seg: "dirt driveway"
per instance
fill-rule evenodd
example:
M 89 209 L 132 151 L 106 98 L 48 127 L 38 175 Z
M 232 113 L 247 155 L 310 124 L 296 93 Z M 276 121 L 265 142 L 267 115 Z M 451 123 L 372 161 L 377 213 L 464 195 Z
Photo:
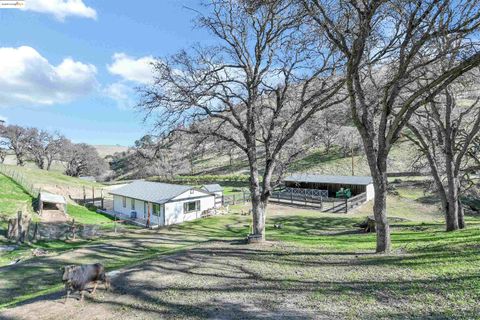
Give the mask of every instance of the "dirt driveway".
M 318 257 L 315 251 L 304 250 L 297 252 L 295 248 L 276 243 L 254 247 L 230 242 L 215 242 L 198 246 L 183 253 L 167 256 L 130 268 L 121 270 L 112 277 L 113 292 L 97 291 L 97 296 L 86 295 L 86 301 L 82 304 L 74 297 L 64 306 L 62 294 L 54 294 L 5 311 L 0 315 L 2 319 L 144 319 L 257 319 L 333 319 L 339 316 L 326 309 L 326 305 L 316 305 L 311 298 L 320 284 L 325 284 L 318 266 Z M 353 257 L 342 257 L 340 263 L 348 264 Z M 303 280 L 307 269 L 313 270 L 308 275 L 309 280 Z M 324 268 L 339 268 L 329 262 Z M 297 266 L 302 266 L 301 271 Z

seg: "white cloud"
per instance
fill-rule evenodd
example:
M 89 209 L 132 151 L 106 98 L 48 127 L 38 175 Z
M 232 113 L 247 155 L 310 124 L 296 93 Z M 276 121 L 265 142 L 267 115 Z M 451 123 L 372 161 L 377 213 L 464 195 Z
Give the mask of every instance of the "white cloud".
M 74 16 L 93 19 L 97 19 L 97 13 L 93 8 L 89 7 L 81 0 L 27 0 L 25 6 L 22 10 L 28 10 L 43 13 L 51 14 L 55 16 L 59 21 L 64 21 L 66 17 L 70 16 Z
M 133 98 L 134 94 L 134 90 L 131 87 L 119 82 L 110 85 L 104 90 L 105 94 L 112 99 L 116 101 L 119 108 L 124 110 L 132 108 L 136 104 Z
M 34 104 L 49 105 L 57 103 L 67 102 L 79 97 L 86 95 L 96 88 L 98 84 L 96 80 L 96 69 L 93 65 L 75 61 L 71 58 L 66 58 L 57 66 L 51 64 L 34 49 L 26 46 L 16 48 L 0 47 L 0 106 L 7 106 L 23 104 Z
M 155 61 L 152 56 L 148 56 L 136 59 L 129 56 L 123 53 L 115 53 L 113 57 L 113 63 L 107 67 L 110 73 L 116 75 L 121 76 L 123 80 L 134 82 L 141 84 L 148 84 L 152 83 L 153 79 L 153 68 L 151 63 Z

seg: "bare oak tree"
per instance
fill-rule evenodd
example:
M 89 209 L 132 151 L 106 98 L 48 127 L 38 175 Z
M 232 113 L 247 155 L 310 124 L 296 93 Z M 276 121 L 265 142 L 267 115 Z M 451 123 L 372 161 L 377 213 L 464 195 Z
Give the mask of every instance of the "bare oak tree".
M 305 31 L 297 7 L 291 5 L 291 1 L 265 1 L 213 0 L 207 7 L 209 14 L 198 19 L 200 26 L 207 29 L 216 38 L 218 45 L 211 47 L 194 47 L 189 54 L 185 51 L 166 59 L 158 60 L 154 63 L 156 80 L 154 85 L 143 89 L 143 98 L 139 106 L 147 112 L 147 117 L 156 116 L 158 128 L 163 132 L 180 131 L 231 143 L 244 153 L 248 160 L 253 220 L 253 233 L 250 238 L 259 241 L 264 240 L 266 210 L 269 197 L 286 165 L 302 151 L 302 146 L 293 142 L 301 127 L 313 114 L 334 104 L 343 85 L 342 80 L 334 77 L 337 66 L 336 56 L 324 39 L 312 38 Z
M 470 85 L 474 81 L 463 78 L 461 82 L 457 82 L 445 88 L 442 93 L 417 110 L 407 126 L 414 135 L 405 134 L 419 149 L 427 159 L 446 218 L 446 231 L 453 231 L 465 227 L 463 208 L 461 202 L 462 182 L 464 174 L 468 173 L 471 166 L 475 166 L 475 162 L 470 161 L 469 152 L 472 148 L 474 140 L 480 131 L 480 109 L 479 105 L 480 97 L 477 92 L 478 86 L 472 90 Z M 468 75 L 471 77 L 478 79 L 478 73 Z
M 31 142 L 28 147 L 29 152 L 33 160 L 38 167 L 42 169 L 50 170 L 52 164 L 54 160 L 59 160 L 61 154 L 64 147 L 68 145 L 68 140 L 63 136 L 57 133 L 53 134 L 43 130 L 39 131 L 35 129 L 33 138 Z
M 346 86 L 353 120 L 362 138 L 375 189 L 374 212 L 377 234 L 377 252 L 388 252 L 390 248 L 390 231 L 387 215 L 386 199 L 387 191 L 387 159 L 392 146 L 397 140 L 401 131 L 415 110 L 433 98 L 458 77 L 467 72 L 480 63 L 480 55 L 477 51 L 478 30 L 480 21 L 479 1 L 417 0 L 299 0 L 311 19 L 313 31 L 318 30 L 321 37 L 326 32 L 330 41 L 342 54 L 347 67 L 342 71 L 346 78 Z M 440 62 L 454 52 L 459 58 L 440 74 L 430 74 L 430 70 L 437 67 Z M 448 39 L 448 45 L 444 46 L 439 45 L 442 39 Z
M 71 142 L 67 142 L 62 149 L 62 160 L 66 166 L 65 174 L 73 177 L 86 176 L 96 176 L 105 172 L 107 168 L 105 161 L 99 156 L 98 151 L 94 147 L 84 143 L 75 144 Z
M 20 126 L 14 125 L 0 125 L 0 144 L 13 152 L 16 158 L 17 165 L 23 166 L 29 155 L 29 147 L 33 142 L 35 140 L 35 136 L 37 132 L 36 129 L 30 128 L 25 128 Z

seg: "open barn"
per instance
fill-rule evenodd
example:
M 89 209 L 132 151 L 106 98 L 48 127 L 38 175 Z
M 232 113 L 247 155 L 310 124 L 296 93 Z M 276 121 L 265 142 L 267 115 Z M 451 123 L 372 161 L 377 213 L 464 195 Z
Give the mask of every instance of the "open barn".
M 295 174 L 284 178 L 284 187 L 317 190 L 324 190 L 328 191 L 328 197 L 332 198 L 336 197 L 336 193 L 342 189 L 350 189 L 352 197 L 365 193 L 367 201 L 372 200 L 375 194 L 374 191 L 372 178 L 368 176 L 339 176 L 327 175 L 305 174 Z

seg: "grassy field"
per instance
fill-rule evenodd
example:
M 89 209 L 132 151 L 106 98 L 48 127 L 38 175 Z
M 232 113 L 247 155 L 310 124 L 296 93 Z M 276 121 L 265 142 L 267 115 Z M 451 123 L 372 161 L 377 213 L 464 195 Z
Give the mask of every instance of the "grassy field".
M 352 175 L 352 162 L 350 154 L 345 155 L 337 147 L 333 147 L 328 153 L 322 148 L 318 148 L 309 150 L 299 159 L 289 166 L 289 172 L 305 172 L 322 174 L 343 175 Z M 208 157 L 197 159 L 194 163 L 194 169 L 197 174 L 213 174 L 217 175 L 234 174 L 248 174 L 248 164 L 247 160 L 241 157 L 233 160 L 232 166 L 230 165 L 228 156 L 210 155 Z M 411 171 L 412 153 L 414 146 L 409 142 L 405 140 L 394 145 L 389 156 L 388 167 L 388 172 L 400 172 Z M 354 156 L 354 169 L 355 175 L 370 175 L 367 159 L 362 151 Z M 259 156 L 260 160 L 263 157 Z
M 15 213 L 20 210 L 26 210 L 31 212 L 32 198 L 22 187 L 9 178 L 1 174 L 0 175 L 0 216 L 9 216 Z
M 40 217 L 34 213 L 34 208 L 32 207 L 33 199 L 23 188 L 10 178 L 0 174 L 0 245 L 8 245 L 9 243 L 5 237 L 6 230 L 8 226 L 7 220 L 16 215 L 17 211 L 29 213 L 34 221 L 40 221 Z M 55 252 L 59 252 L 79 247 L 83 242 L 71 243 L 63 241 L 53 241 L 49 242 L 41 241 L 34 244 L 20 246 L 14 251 L 0 251 L 0 266 L 6 265 L 15 260 L 20 259 L 24 260 L 30 258 L 32 249 L 40 248 Z M 90 210 L 84 207 L 72 204 L 68 204 L 68 213 L 70 217 L 80 224 L 94 224 L 106 229 L 112 229 L 113 223 L 112 219 L 108 216 L 96 213 L 95 210 Z
M 102 187 L 102 185 L 98 183 L 88 181 L 73 177 L 67 176 L 60 172 L 54 171 L 41 170 L 37 168 L 28 167 L 28 166 L 23 167 L 12 165 L 4 165 L 7 169 L 15 171 L 22 175 L 29 181 L 30 181 L 36 185 L 49 185 L 56 186 L 54 185 L 69 187 L 93 187 Z
M 326 213 L 283 206 L 270 206 L 267 222 L 267 243 L 263 245 L 245 245 L 240 241 L 249 231 L 250 217 L 238 214 L 244 207 L 236 206 L 232 208 L 232 214 L 198 220 L 154 231 L 140 230 L 129 230 L 117 235 L 108 234 L 106 238 L 78 244 L 66 251 L 61 243 L 49 256 L 33 258 L 18 265 L 1 267 L 0 292 L 0 306 L 6 307 L 41 294 L 54 293 L 45 298 L 5 311 L 5 317 L 27 318 L 41 310 L 49 310 L 50 318 L 61 317 L 78 318 L 78 302 L 72 302 L 68 308 L 56 302 L 61 296 L 55 293 L 60 287 L 58 268 L 63 264 L 101 262 L 111 270 L 121 268 L 118 276 L 113 281 L 115 291 L 90 298 L 81 310 L 107 319 L 137 317 L 148 319 L 157 317 L 197 319 L 209 317 L 251 319 L 259 312 L 267 319 L 290 318 L 294 315 L 309 319 L 364 319 L 387 318 L 475 319 L 479 313 L 480 285 L 480 216 L 467 216 L 468 229 L 451 233 L 444 232 L 443 216 L 435 202 L 425 202 L 423 193 L 416 188 L 399 188 L 399 196 L 389 196 L 388 205 L 392 228 L 393 254 L 374 255 L 375 235 L 362 233 L 355 225 L 371 213 L 371 203 L 347 215 Z M 283 229 L 275 228 L 273 224 L 283 224 Z
M 248 206 L 231 206 L 231 214 L 202 219 L 157 230 L 147 230 L 131 227 L 120 227 L 118 233 L 113 232 L 111 218 L 72 204 L 68 206 L 69 215 L 79 223 L 103 225 L 102 237 L 92 240 L 39 242 L 0 253 L 0 309 L 5 309 L 0 318 L 15 319 L 42 318 L 47 319 L 69 318 L 76 319 L 87 317 L 109 319 L 136 317 L 146 319 L 168 318 L 177 319 L 253 319 L 261 315 L 263 319 L 295 318 L 316 319 L 476 319 L 480 313 L 480 216 L 470 215 L 466 217 L 468 229 L 450 233 L 444 232 L 444 218 L 435 196 L 423 190 L 421 178 L 411 180 L 390 179 L 395 192 L 388 196 L 388 214 L 392 229 L 392 254 L 374 255 L 375 235 L 363 233 L 356 225 L 372 213 L 372 203 L 368 203 L 348 214 L 324 213 L 308 209 L 270 205 L 267 218 L 267 243 L 260 245 L 245 245 L 243 239 L 250 232 L 251 217 L 239 214 L 248 210 Z M 61 296 L 60 269 L 63 265 L 102 262 L 109 271 L 119 271 L 113 279 L 114 292 L 102 292 L 96 298 L 88 295 L 84 306 L 73 300 L 68 306 L 58 303 Z M 12 215 L 20 208 L 31 210 L 32 199 L 18 184 L 0 174 L 0 214 Z M 98 184 L 30 168 L 18 168 L 23 174 L 44 184 L 62 185 L 68 187 L 98 186 Z M 329 160 L 314 152 L 312 158 L 298 164 L 298 169 L 311 168 L 309 163 L 320 162 L 325 170 L 344 160 L 333 155 Z M 223 184 L 226 195 L 239 192 L 241 184 Z M 31 251 L 37 247 L 49 251 L 46 256 L 34 257 Z M 0 222 L 0 247 L 8 244 L 1 235 L 7 224 Z M 8 265 L 19 258 L 21 263 Z

